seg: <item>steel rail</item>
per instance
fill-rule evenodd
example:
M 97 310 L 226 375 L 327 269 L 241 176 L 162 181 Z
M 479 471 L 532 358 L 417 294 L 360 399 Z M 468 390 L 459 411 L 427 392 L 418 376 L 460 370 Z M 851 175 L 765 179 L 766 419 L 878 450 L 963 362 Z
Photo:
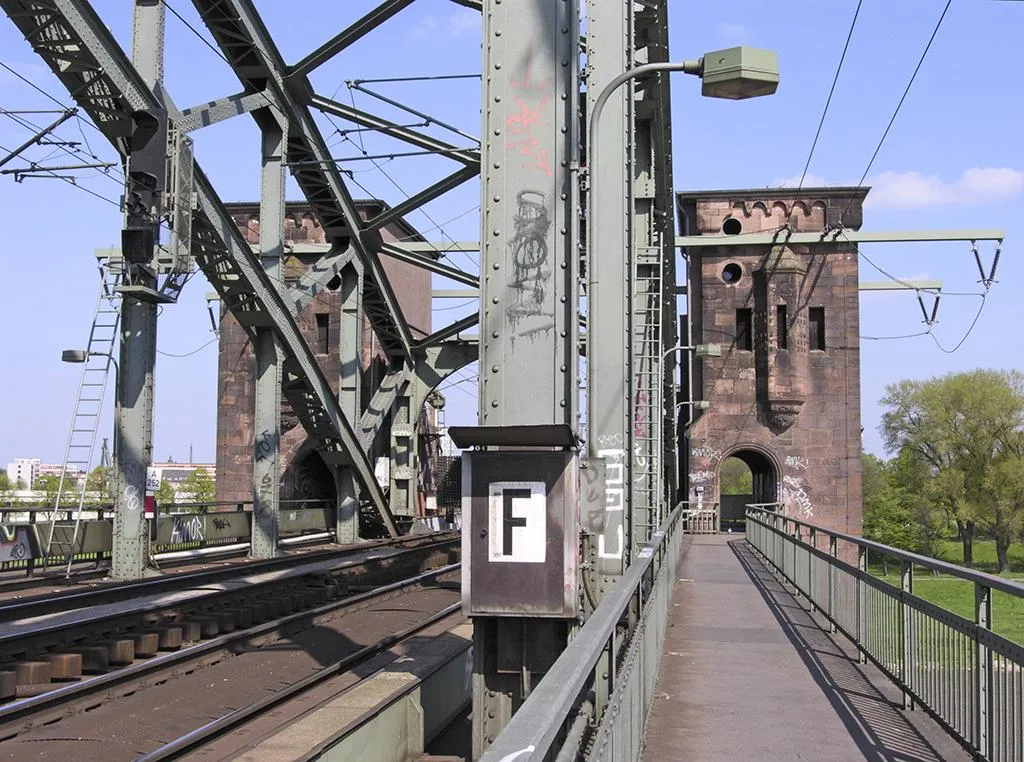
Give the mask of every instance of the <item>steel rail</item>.
M 164 670 L 170 669 L 223 650 L 237 643 L 283 631 L 290 625 L 305 619 L 314 620 L 327 614 L 350 613 L 360 610 L 367 604 L 384 599 L 429 580 L 458 571 L 461 563 L 452 564 L 365 592 L 327 603 L 314 608 L 288 614 L 248 628 L 233 631 L 179 650 L 40 694 L 10 703 L 0 708 L 0 730 L 3 726 L 43 712 L 103 691 L 110 697 L 116 697 L 114 688 L 127 683 L 136 683 Z M 13 737 L 16 733 L 6 733 L 5 738 Z
M 251 704 L 221 717 L 149 753 L 138 758 L 137 762 L 153 762 L 174 758 L 216 738 L 254 718 L 263 712 L 287 701 L 373 657 L 431 625 L 460 611 L 462 603 L 455 603 L 417 623 L 361 649 L 353 654 Z
M 216 590 L 189 600 L 178 602 L 152 601 L 131 610 L 113 614 L 102 613 L 91 616 L 86 615 L 72 622 L 58 622 L 27 631 L 0 635 L 0 646 L 7 652 L 25 647 L 33 641 L 48 637 L 52 638 L 63 633 L 74 633 L 80 630 L 94 629 L 99 625 L 109 625 L 113 628 L 119 623 L 126 623 L 143 616 L 150 616 L 166 610 L 190 610 L 196 606 L 209 604 L 213 600 L 236 598 L 240 594 L 251 595 L 255 590 L 269 589 L 299 582 L 306 576 L 316 573 L 327 574 L 341 570 L 359 567 L 371 562 L 387 561 L 418 552 L 429 551 L 459 543 L 457 538 L 398 550 L 389 556 L 349 560 L 322 572 L 311 572 L 245 585 L 239 588 Z
M 98 605 L 161 591 L 165 588 L 178 589 L 188 586 L 196 586 L 227 577 L 257 574 L 277 569 L 329 560 L 334 557 L 342 558 L 377 548 L 400 546 L 431 539 L 438 541 L 450 532 L 439 532 L 398 539 L 384 539 L 349 547 L 298 555 L 290 555 L 262 561 L 190 572 L 177 573 L 161 577 L 136 580 L 57 595 L 43 594 L 0 604 L 0 622 Z

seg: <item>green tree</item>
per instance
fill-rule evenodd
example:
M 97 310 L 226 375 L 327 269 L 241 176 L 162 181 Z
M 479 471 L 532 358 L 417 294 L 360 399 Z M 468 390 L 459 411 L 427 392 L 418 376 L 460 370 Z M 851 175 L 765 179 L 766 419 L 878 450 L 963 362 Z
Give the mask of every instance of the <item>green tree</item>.
M 889 463 L 870 453 L 862 453 L 862 479 L 863 531 L 866 538 L 901 549 L 917 550 L 917 535 L 913 513 L 909 505 L 905 503 L 895 480 L 893 470 Z
M 992 497 L 985 527 L 995 540 L 997 558 L 1000 574 L 1010 571 L 1008 553 L 1012 542 L 1024 532 L 1024 433 L 1008 439 L 999 457 L 987 474 L 987 485 Z
M 14 493 L 16 486 L 9 477 L 6 471 L 0 471 L 0 500 L 4 505 L 11 506 L 14 500 Z
M 110 471 L 107 467 L 98 466 L 91 471 L 86 480 L 85 488 L 87 492 L 96 494 L 101 502 L 105 502 L 113 499 L 112 481 Z
M 162 479 L 159 484 L 155 493 L 155 497 L 157 504 L 160 508 L 172 506 L 176 503 L 177 499 L 176 493 L 174 489 L 168 481 Z
M 888 387 L 882 401 L 889 409 L 884 413 L 881 428 L 887 449 L 892 453 L 906 448 L 919 456 L 928 467 L 932 477 L 924 483 L 925 493 L 937 505 L 943 508 L 957 527 L 963 547 L 964 565 L 973 566 L 973 544 L 978 526 L 991 523 L 992 498 L 989 474 L 1007 439 L 1021 430 L 1024 419 L 1024 375 L 1013 371 L 974 370 L 921 381 L 905 380 Z
M 202 504 L 214 502 L 215 496 L 215 483 L 205 469 L 197 468 L 183 481 L 179 490 L 184 498 L 182 502 L 194 504 Z M 196 507 L 191 510 L 198 510 Z
M 44 474 L 39 476 L 34 480 L 33 491 L 44 493 L 43 504 L 48 507 L 55 507 L 60 480 L 57 476 L 50 474 Z M 62 503 L 64 501 L 62 495 Z
M 753 493 L 752 471 L 740 458 L 730 457 L 723 461 L 719 471 L 720 495 L 748 495 Z

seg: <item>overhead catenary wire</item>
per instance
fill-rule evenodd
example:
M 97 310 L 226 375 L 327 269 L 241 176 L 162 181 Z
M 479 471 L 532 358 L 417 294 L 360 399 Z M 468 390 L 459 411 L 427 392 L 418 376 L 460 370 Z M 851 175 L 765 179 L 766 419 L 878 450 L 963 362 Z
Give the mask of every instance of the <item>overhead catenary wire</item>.
M 897 105 L 857 184 L 857 188 L 862 187 L 866 178 L 886 139 L 903 105 L 933 43 L 951 5 L 952 0 L 947 1 L 916 65 Z M 843 221 L 853 202 L 853 198 L 851 198 L 839 221 Z
M 842 52 L 830 89 L 820 120 L 799 181 L 798 190 L 802 188 L 827 114 L 831 103 L 857 21 L 863 0 L 858 1 Z

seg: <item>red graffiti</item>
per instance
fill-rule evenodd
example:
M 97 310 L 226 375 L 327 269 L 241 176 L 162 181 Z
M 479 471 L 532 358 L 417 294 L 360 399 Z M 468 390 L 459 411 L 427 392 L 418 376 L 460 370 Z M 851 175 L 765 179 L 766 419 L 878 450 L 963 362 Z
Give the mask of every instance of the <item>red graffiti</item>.
M 522 92 L 523 96 L 517 96 L 514 100 L 519 111 L 507 117 L 506 128 L 510 136 L 517 138 L 509 143 L 509 148 L 529 159 L 522 164 L 523 168 L 541 170 L 550 178 L 554 175 L 548 149 L 541 145 L 541 141 L 534 133 L 534 127 L 543 126 L 543 111 L 550 99 L 550 93 L 546 93 L 549 84 L 547 80 L 533 81 L 531 73 L 531 63 L 528 55 L 525 75 L 521 81 L 511 80 L 511 87 Z

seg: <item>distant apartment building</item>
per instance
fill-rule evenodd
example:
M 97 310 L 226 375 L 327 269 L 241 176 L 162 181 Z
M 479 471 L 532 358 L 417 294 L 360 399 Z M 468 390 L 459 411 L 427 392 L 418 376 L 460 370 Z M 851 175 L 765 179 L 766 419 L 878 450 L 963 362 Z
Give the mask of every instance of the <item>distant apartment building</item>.
M 33 459 L 27 458 L 18 458 L 8 464 L 6 470 L 8 478 L 12 485 L 16 485 L 23 489 L 32 489 L 35 481 L 40 474 L 41 461 L 37 458 Z
M 153 463 L 151 468 L 155 470 L 157 480 L 166 482 L 177 492 L 181 485 L 195 470 L 203 469 L 212 480 L 216 481 L 216 465 L 209 463 L 188 463 L 164 462 L 162 463 Z

